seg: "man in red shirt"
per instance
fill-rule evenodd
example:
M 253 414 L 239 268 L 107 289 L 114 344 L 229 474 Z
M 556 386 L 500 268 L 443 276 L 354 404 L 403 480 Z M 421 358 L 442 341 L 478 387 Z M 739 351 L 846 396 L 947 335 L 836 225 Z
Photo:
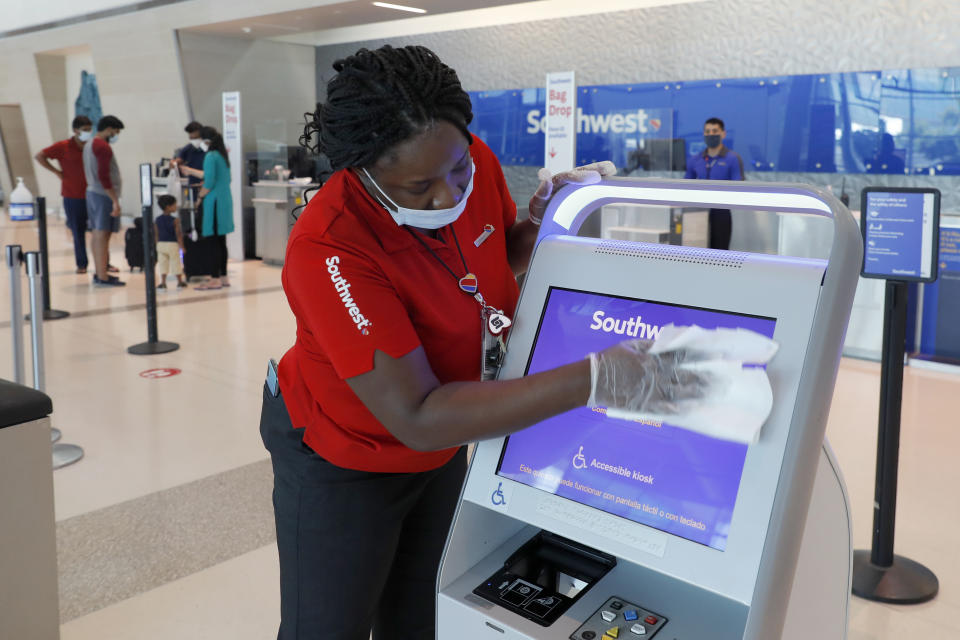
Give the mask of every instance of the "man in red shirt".
M 61 193 L 68 226 L 73 235 L 76 266 L 78 274 L 86 273 L 88 262 L 86 247 L 87 215 L 86 200 L 86 181 L 84 173 L 82 152 L 84 146 L 92 137 L 92 122 L 88 117 L 81 115 L 73 119 L 72 126 L 74 135 L 70 138 L 55 143 L 36 154 L 35 159 L 40 165 L 57 175 L 61 182 Z M 51 164 L 50 160 L 56 160 L 60 167 Z

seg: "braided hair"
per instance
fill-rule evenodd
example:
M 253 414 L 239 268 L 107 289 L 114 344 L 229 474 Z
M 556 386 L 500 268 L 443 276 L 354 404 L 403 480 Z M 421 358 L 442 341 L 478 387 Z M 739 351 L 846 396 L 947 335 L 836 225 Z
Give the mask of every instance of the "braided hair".
M 472 144 L 472 138 L 467 128 L 473 117 L 470 99 L 462 87 L 455 71 L 446 65 L 428 48 L 421 46 L 393 47 L 386 45 L 373 51 L 363 48 L 353 55 L 335 62 L 333 66 L 338 74 L 327 83 L 327 102 L 317 104 L 316 112 L 305 114 L 305 127 L 299 143 L 314 153 L 327 155 L 333 169 L 370 166 L 390 148 L 429 128 L 439 120 L 447 121 L 457 127 Z

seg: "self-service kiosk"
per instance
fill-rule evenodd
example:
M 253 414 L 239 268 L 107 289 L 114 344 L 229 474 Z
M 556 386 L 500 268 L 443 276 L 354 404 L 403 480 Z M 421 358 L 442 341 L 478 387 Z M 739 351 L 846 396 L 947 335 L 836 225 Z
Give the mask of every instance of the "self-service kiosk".
M 774 395 L 773 410 L 756 443 L 748 445 L 713 438 L 662 423 L 610 419 L 602 409 L 581 408 L 552 418 L 516 434 L 477 445 L 445 551 L 438 583 L 437 635 L 441 640 L 544 639 L 771 640 L 777 638 L 845 638 L 852 558 L 849 509 L 842 477 L 823 436 L 863 249 L 858 226 L 848 210 L 829 194 L 806 186 L 612 178 L 590 186 L 565 187 L 551 200 L 523 288 L 500 377 L 514 378 L 571 362 L 630 337 L 654 339 L 665 324 L 747 328 L 776 339 L 781 349 L 767 367 Z M 602 205 L 617 202 L 830 216 L 835 227 L 829 261 L 574 237 L 585 217 Z

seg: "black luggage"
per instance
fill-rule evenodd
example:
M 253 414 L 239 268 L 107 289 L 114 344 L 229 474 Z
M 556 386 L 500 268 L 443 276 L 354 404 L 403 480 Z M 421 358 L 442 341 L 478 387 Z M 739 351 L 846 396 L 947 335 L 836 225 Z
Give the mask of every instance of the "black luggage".
M 188 279 L 199 276 L 211 276 L 214 272 L 214 249 L 210 244 L 216 240 L 210 237 L 198 237 L 198 241 L 194 241 L 188 236 L 184 236 L 184 243 L 185 250 L 183 259 L 185 275 Z
M 188 280 L 193 277 L 210 276 L 216 271 L 214 258 L 216 254 L 214 244 L 216 238 L 199 236 L 199 232 L 203 227 L 203 205 L 201 204 L 194 213 L 191 229 L 198 232 L 197 241 L 192 240 L 190 234 L 184 229 L 184 272 Z
M 125 256 L 131 271 L 135 268 L 140 268 L 142 272 L 144 268 L 143 233 L 142 228 L 142 218 L 138 218 L 134 220 L 134 227 L 127 229 L 124 234 L 125 246 Z

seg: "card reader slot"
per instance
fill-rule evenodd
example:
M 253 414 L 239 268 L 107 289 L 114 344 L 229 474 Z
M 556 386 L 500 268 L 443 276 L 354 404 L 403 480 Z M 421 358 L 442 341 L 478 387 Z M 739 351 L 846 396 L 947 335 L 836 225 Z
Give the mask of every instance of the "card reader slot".
M 617 564 L 615 558 L 547 532 L 542 531 L 509 556 L 500 570 L 474 589 L 474 594 L 544 626 L 549 626 Z

